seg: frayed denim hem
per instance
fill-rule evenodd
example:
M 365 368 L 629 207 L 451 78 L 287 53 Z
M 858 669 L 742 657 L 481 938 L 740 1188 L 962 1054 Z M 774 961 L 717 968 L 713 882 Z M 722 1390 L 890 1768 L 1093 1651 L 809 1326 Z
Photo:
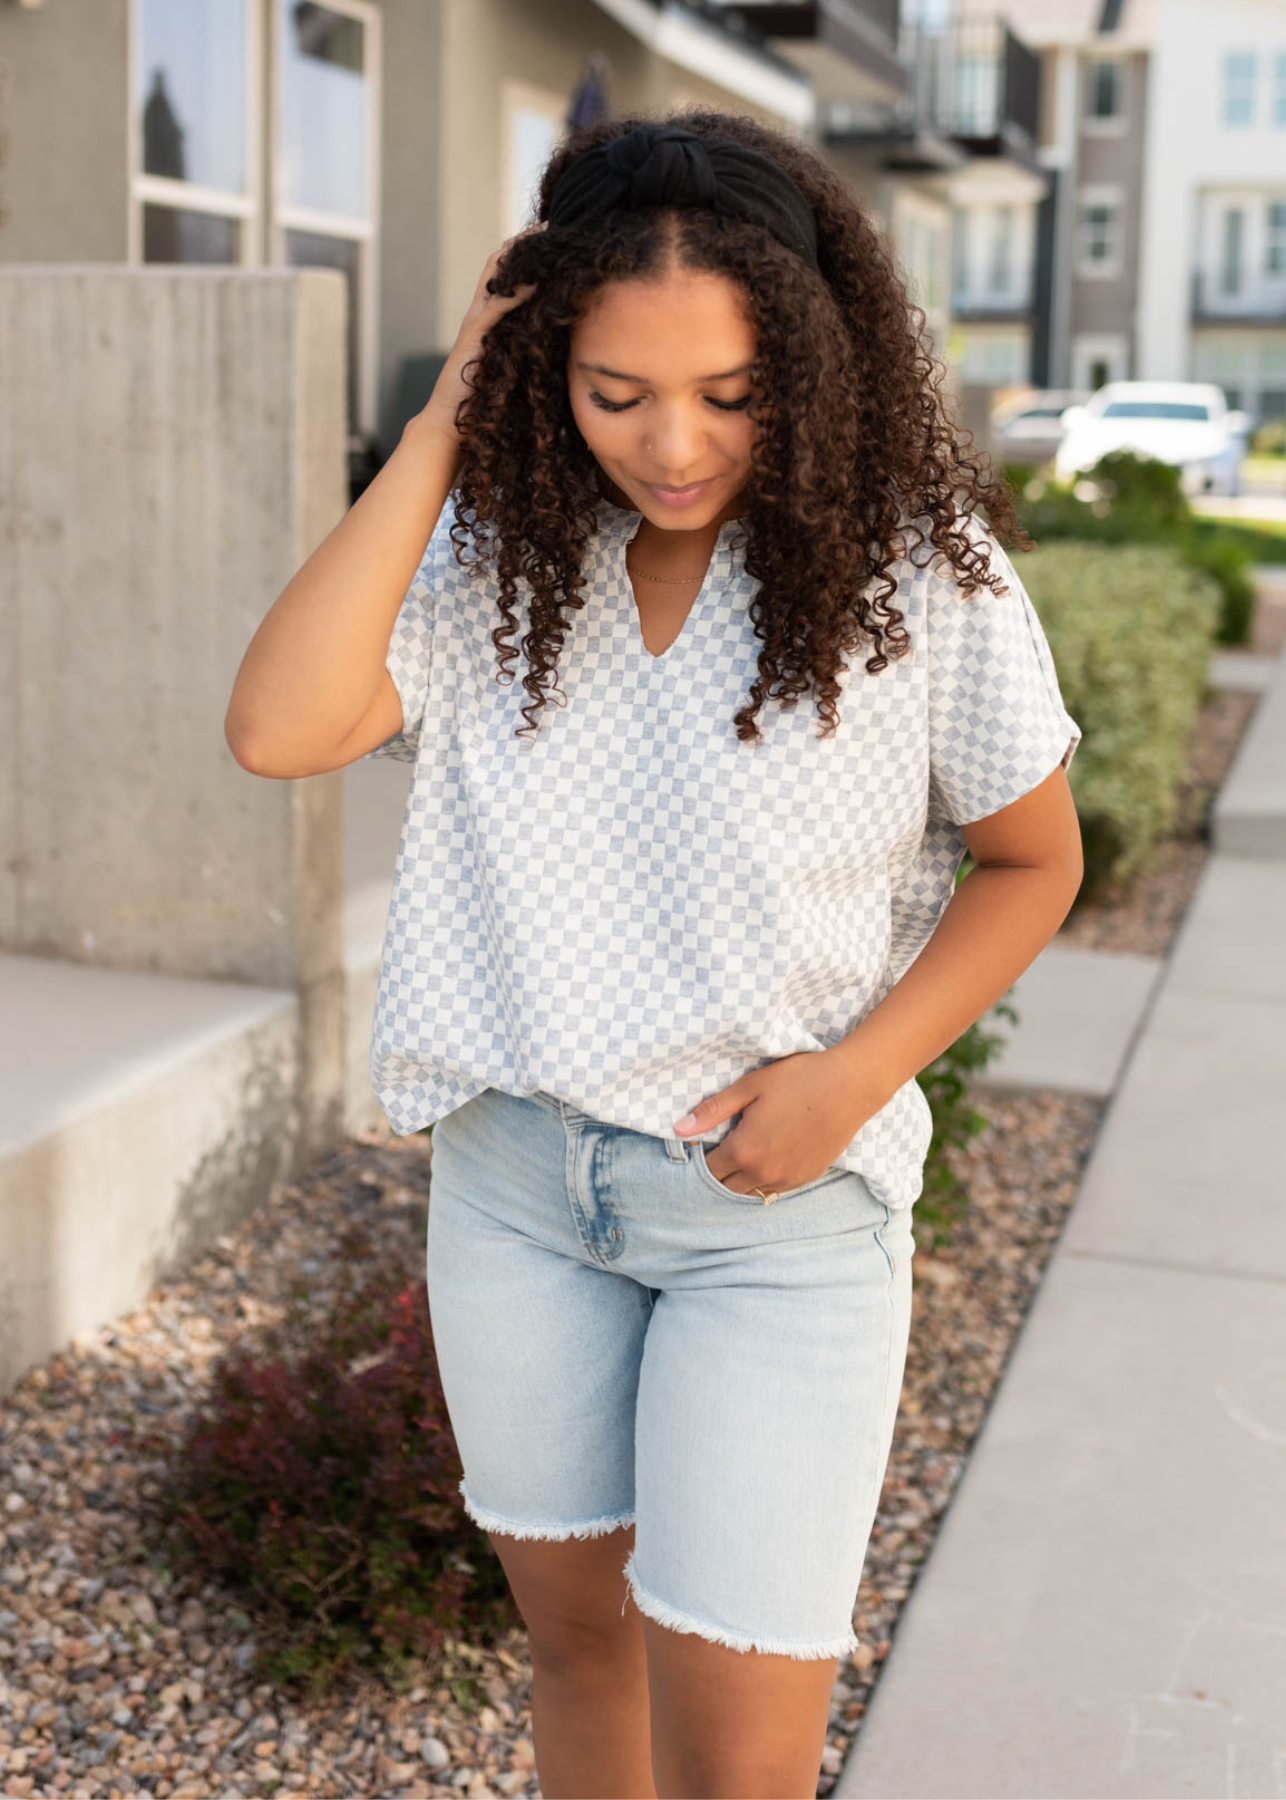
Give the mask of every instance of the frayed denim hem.
M 466 1514 L 482 1529 L 522 1539 L 542 1539 L 554 1541 L 601 1536 L 634 1523 L 634 1511 L 599 1518 L 568 1525 L 539 1526 L 512 1520 L 477 1505 L 467 1491 L 466 1482 L 462 1479 L 458 1485 Z
M 701 1625 L 642 1588 L 635 1573 L 635 1558 L 632 1550 L 623 1569 L 628 1583 L 629 1593 L 641 1613 L 666 1627 L 679 1632 L 697 1634 L 708 1640 L 742 1652 L 753 1651 L 765 1654 L 782 1655 L 802 1660 L 845 1657 L 860 1647 L 860 1639 L 851 1631 L 831 1639 L 808 1643 L 764 1637 Z

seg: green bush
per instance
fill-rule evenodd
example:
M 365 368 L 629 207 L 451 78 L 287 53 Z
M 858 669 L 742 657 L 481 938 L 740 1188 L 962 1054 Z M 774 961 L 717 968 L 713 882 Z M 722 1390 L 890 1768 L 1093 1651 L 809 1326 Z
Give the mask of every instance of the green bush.
M 1280 565 L 1286 563 L 1286 530 L 1268 521 L 1218 519 L 1197 517 L 1192 528 L 1192 539 L 1197 543 L 1216 537 L 1236 544 L 1242 551 L 1249 565 Z
M 1286 418 L 1276 418 L 1263 422 L 1253 433 L 1251 439 L 1251 450 L 1256 456 L 1281 455 L 1286 454 Z
M 1061 542 L 1018 558 L 1017 567 L 1038 611 L 1053 653 L 1065 704 L 1085 735 L 1068 773 L 1081 821 L 1086 873 L 1077 901 L 1126 882 L 1143 867 L 1154 847 L 1176 825 L 1181 784 L 1187 771 L 1186 742 L 1205 689 L 1211 647 L 1220 618 L 1221 592 L 1211 577 L 1193 566 L 1179 550 L 1163 545 Z
M 1019 486 L 1017 510 L 1020 521 L 1036 544 L 1069 539 L 1114 544 L 1171 544 L 1190 566 L 1213 578 L 1221 593 L 1221 610 L 1214 638 L 1223 645 L 1240 645 L 1249 641 L 1254 603 L 1250 548 L 1241 533 L 1210 528 L 1208 522 L 1193 514 L 1183 490 L 1178 470 L 1158 460 L 1119 450 L 1105 455 L 1073 488 L 1039 478 Z
M 1185 558 L 1190 566 L 1211 576 L 1218 584 L 1221 595 L 1221 607 L 1215 639 L 1221 644 L 1231 646 L 1245 645 L 1250 641 L 1255 600 L 1255 588 L 1249 556 L 1242 540 L 1235 535 L 1218 529 L 1200 534 L 1192 532 L 1185 539 L 1183 547 Z

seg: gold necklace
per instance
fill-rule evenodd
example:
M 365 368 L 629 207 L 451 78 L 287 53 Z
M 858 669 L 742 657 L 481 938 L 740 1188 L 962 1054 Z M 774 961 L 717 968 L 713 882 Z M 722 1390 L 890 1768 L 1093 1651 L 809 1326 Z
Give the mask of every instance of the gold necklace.
M 627 571 L 633 579 L 639 579 L 671 585 L 687 585 L 693 582 L 703 582 L 705 578 L 704 573 L 690 577 L 670 578 L 651 574 L 647 574 L 636 569 L 631 569 Z
M 688 577 L 666 577 L 641 571 L 636 568 L 630 568 L 627 557 L 627 571 L 634 579 L 642 579 L 669 585 L 686 585 L 692 582 L 704 582 L 706 572 Z

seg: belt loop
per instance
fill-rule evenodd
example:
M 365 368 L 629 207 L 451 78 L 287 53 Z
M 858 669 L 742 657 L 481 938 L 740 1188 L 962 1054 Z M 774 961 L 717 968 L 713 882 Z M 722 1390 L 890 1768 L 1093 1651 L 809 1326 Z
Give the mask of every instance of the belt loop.
M 686 1162 L 689 1157 L 689 1148 L 686 1140 L 666 1138 L 664 1142 L 670 1159 L 677 1162 Z

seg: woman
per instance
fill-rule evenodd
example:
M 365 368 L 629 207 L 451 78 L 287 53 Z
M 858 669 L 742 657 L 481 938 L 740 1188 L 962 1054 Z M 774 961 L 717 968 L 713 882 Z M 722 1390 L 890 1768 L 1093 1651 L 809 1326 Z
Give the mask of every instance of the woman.
M 431 399 L 374 483 L 289 583 L 250 644 L 229 706 L 228 743 L 248 770 L 294 778 L 380 755 L 414 762 L 377 998 L 371 1076 L 395 1132 L 435 1125 L 427 1301 L 470 1514 L 490 1535 L 530 1631 L 536 1749 L 544 1795 L 813 1795 L 838 1657 L 857 1647 L 851 1613 L 890 1448 L 911 1319 L 911 1233 L 931 1119 L 916 1077 L 1008 988 L 1066 917 L 1081 879 L 1080 838 L 1065 769 L 1078 742 L 1035 611 L 990 528 L 1014 527 L 1008 496 L 957 444 L 916 319 L 878 233 L 844 184 L 809 147 L 743 118 L 694 110 L 661 122 L 635 116 L 578 131 L 555 152 L 539 187 L 538 221 L 492 257 Z

